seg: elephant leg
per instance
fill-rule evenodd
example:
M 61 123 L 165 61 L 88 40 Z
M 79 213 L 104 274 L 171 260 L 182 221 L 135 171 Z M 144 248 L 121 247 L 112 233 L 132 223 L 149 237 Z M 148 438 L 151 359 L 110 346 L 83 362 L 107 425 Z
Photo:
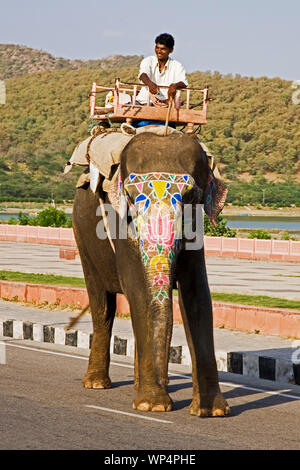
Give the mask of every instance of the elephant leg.
M 170 330 L 166 339 L 166 347 L 165 362 L 164 367 L 162 371 L 162 377 L 164 377 L 161 381 L 161 382 L 167 392 L 167 386 L 169 382 L 168 373 L 169 353 L 171 341 L 172 333 Z M 138 391 L 139 385 L 139 373 L 138 360 L 138 356 L 136 338 L 135 339 L 134 361 L 134 390 Z
M 82 262 L 85 275 L 87 289 L 89 297 L 93 324 L 93 336 L 89 360 L 88 369 L 83 378 L 82 383 L 85 388 L 96 388 L 103 389 L 111 387 L 111 381 L 109 377 L 110 349 L 111 334 L 116 308 L 116 295 L 105 291 L 98 280 L 92 266 L 90 265 L 86 257 Z
M 118 254 L 117 259 L 117 266 L 123 291 L 127 298 L 130 306 L 132 325 L 135 337 L 135 387 L 136 395 L 133 401 L 133 408 L 143 411 L 169 411 L 172 407 L 172 402 L 167 390 L 167 368 L 169 348 L 169 341 L 172 331 L 172 301 L 169 297 L 161 304 L 158 300 L 154 300 L 149 288 L 149 281 L 145 273 L 145 269 L 136 253 L 136 246 L 132 243 L 120 243 L 116 245 Z
M 89 190 L 79 188 L 76 192 L 73 210 L 73 229 L 79 251 L 88 293 L 93 324 L 93 337 L 90 354 L 88 369 L 82 381 L 84 388 L 108 388 L 112 385 L 109 376 L 110 348 L 111 333 L 116 309 L 116 294 L 108 292 L 108 286 L 112 286 L 112 291 L 117 293 L 118 287 L 115 281 L 116 277 L 115 266 L 115 257 L 108 240 L 101 240 L 98 238 L 96 228 L 98 221 L 96 217 L 96 213 L 99 203 L 98 197 Z
M 134 359 L 134 390 L 136 390 L 137 391 L 139 387 L 139 381 L 138 364 L 138 357 L 137 350 L 136 339 L 135 337 L 135 342 Z
M 190 407 L 190 414 L 198 416 L 224 416 L 229 414 L 230 410 L 226 401 L 223 397 L 219 387 L 218 374 L 214 350 L 212 309 L 211 298 L 208 284 L 203 249 L 201 252 L 195 251 L 187 251 L 180 254 L 177 267 L 177 278 L 179 282 L 179 301 L 185 330 L 192 360 L 193 390 L 193 398 Z
M 111 387 L 111 381 L 109 377 L 110 351 L 111 332 L 116 305 L 115 294 L 105 293 L 99 301 L 97 307 L 97 318 L 95 323 L 94 320 L 94 316 L 92 313 L 93 321 L 93 336 L 89 360 L 88 370 L 87 371 L 83 378 L 82 383 L 85 388 L 94 388 L 105 389 Z M 98 319 L 99 314 L 102 316 L 101 320 Z M 90 310 L 93 310 L 92 305 Z
M 133 325 L 135 333 L 135 385 L 136 395 L 133 402 L 133 408 L 142 411 L 170 411 L 172 408 L 172 401 L 167 391 L 167 372 L 168 356 L 169 350 L 166 344 L 166 338 L 170 338 L 171 334 L 168 330 L 171 325 L 166 325 L 165 319 L 152 323 L 152 318 L 149 318 L 148 313 L 145 309 L 145 305 L 140 305 L 140 314 L 134 314 L 138 306 L 135 302 L 135 307 L 131 308 Z

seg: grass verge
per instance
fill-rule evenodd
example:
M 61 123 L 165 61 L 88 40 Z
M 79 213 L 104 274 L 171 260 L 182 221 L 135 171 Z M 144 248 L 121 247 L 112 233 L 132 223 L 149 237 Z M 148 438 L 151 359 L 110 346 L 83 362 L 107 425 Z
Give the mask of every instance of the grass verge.
M 274 297 L 249 295 L 230 293 L 223 293 L 211 292 L 212 300 L 222 302 L 228 302 L 238 304 L 250 305 L 274 308 L 279 308 L 294 309 L 300 310 L 300 301 L 291 300 Z M 23 282 L 39 284 L 57 285 L 69 287 L 74 287 L 85 288 L 85 282 L 83 278 L 71 277 L 47 274 L 23 273 L 4 270 L 0 270 L 0 280 L 4 280 L 16 282 Z M 178 292 L 174 289 L 173 295 L 177 296 Z
M 300 310 L 300 301 L 296 301 L 287 299 L 283 299 L 275 297 L 261 296 L 249 295 L 230 293 L 222 293 L 212 292 L 211 295 L 213 301 L 228 302 L 238 304 L 242 304 L 265 307 L 276 308 L 296 309 Z
M 239 304 L 257 306 L 263 307 L 278 308 L 283 308 L 287 309 L 300 310 L 300 301 L 296 301 L 274 297 L 262 296 L 248 295 L 232 293 L 211 292 L 211 296 L 213 301 L 233 303 L 234 304 Z M 173 295 L 177 296 L 179 291 L 173 290 Z
M 38 284 L 44 284 L 65 286 L 70 287 L 74 287 L 85 288 L 85 282 L 83 278 L 71 277 L 57 275 L 47 274 L 24 273 L 20 272 L 16 272 L 4 270 L 0 270 L 0 280 L 4 280 L 16 282 L 22 282 Z

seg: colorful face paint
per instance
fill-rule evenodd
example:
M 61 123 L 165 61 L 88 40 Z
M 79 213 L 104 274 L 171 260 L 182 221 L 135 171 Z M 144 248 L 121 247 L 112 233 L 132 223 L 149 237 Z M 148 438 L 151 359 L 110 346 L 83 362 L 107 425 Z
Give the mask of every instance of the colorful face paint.
M 181 218 L 182 198 L 185 193 L 193 189 L 195 183 L 192 177 L 186 174 L 154 173 L 142 174 L 132 173 L 124 182 L 124 188 L 135 208 L 133 218 L 139 242 L 140 251 L 152 292 L 153 298 L 162 303 L 169 298 L 170 286 L 170 277 L 172 262 L 175 257 L 181 235 L 182 222 Z

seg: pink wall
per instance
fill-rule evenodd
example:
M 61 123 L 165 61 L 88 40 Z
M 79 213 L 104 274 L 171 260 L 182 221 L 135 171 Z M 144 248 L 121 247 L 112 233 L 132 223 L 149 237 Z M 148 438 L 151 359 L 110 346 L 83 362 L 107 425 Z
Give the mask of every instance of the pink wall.
M 219 237 L 210 237 L 204 236 L 204 244 L 206 255 L 212 255 L 226 257 L 233 257 L 249 259 L 271 259 L 276 260 L 300 262 L 300 241 L 284 240 L 268 240 L 233 238 Z M 50 244 L 62 246 L 74 247 L 76 250 L 76 244 L 72 228 L 37 227 L 16 225 L 0 224 L 0 241 L 8 241 L 38 243 Z M 64 257 L 62 250 L 62 257 Z
M 76 244 L 72 228 L 38 227 L 40 226 L 26 226 L 16 225 L 0 224 L 0 240 L 21 242 L 25 242 L 46 244 L 50 244 L 62 246 L 72 246 L 76 247 Z

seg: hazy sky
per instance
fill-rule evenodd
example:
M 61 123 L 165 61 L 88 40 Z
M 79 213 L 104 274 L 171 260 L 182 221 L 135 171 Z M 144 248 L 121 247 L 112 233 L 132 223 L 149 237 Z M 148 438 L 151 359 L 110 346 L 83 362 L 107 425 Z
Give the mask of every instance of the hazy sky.
M 173 56 L 184 64 L 188 72 L 199 70 L 217 70 L 224 74 L 229 73 L 253 76 L 281 77 L 292 80 L 300 80 L 300 0 L 172 0 L 116 0 L 112 1 L 90 0 L 0 0 L 0 43 L 19 44 L 47 51 L 57 57 L 88 59 L 102 58 L 116 54 L 131 55 L 135 54 L 147 56 L 153 53 L 155 37 L 162 32 L 170 32 L 175 38 L 175 48 Z

